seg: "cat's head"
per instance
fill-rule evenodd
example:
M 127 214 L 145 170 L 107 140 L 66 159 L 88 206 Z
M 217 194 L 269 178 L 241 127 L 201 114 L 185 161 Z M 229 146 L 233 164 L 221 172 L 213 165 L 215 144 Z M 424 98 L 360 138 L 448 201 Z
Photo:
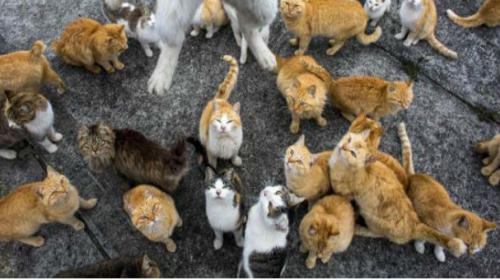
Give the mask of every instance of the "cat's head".
M 71 184 L 67 177 L 57 172 L 56 170 L 49 166 L 47 166 L 46 173 L 46 178 L 35 187 L 36 194 L 44 206 L 50 207 L 54 207 L 64 203 L 67 201 L 70 195 L 71 188 L 75 188 Z
M 329 255 L 328 243 L 339 234 L 339 229 L 335 218 L 330 215 L 327 215 L 323 209 L 315 208 L 315 211 L 311 211 L 305 215 L 300 224 L 299 231 L 302 241 L 307 248 L 314 253 L 321 259 L 327 259 Z
M 115 141 L 116 137 L 113 129 L 109 126 L 101 122 L 98 123 L 90 126 L 84 126 L 79 130 L 78 139 L 78 146 L 80 152 L 92 170 L 99 172 L 103 171 L 107 167 L 111 164 L 115 156 Z
M 38 111 L 46 109 L 48 103 L 47 99 L 40 94 L 33 92 L 20 92 L 18 93 L 6 92 L 5 97 L 4 112 L 8 122 L 10 128 L 18 129 L 21 128 L 24 124 L 28 123 L 34 119 Z
M 263 189 L 260 193 L 259 198 L 259 202 L 262 212 L 264 215 L 264 222 L 269 226 L 275 227 L 277 230 L 284 231 L 288 231 L 288 216 L 287 216 L 289 205 L 290 198 L 289 197 L 289 192 L 286 187 L 281 185 L 275 186 L 268 186 Z
M 334 152 L 337 153 L 338 158 L 341 159 L 349 165 L 358 168 L 363 168 L 369 163 L 375 161 L 371 154 L 371 150 L 367 141 L 368 138 L 371 133 L 371 129 L 367 129 L 359 133 L 348 132 L 344 135 L 337 145 Z
M 210 124 L 211 130 L 222 136 L 226 135 L 230 135 L 242 127 L 240 115 L 240 103 L 238 102 L 233 105 L 230 104 L 226 101 L 217 99 L 213 101 L 213 112 L 210 119 Z
M 299 18 L 306 12 L 306 8 L 307 2 L 310 0 L 281 0 L 280 4 L 280 8 L 281 14 L 285 17 L 293 19 L 298 18 Z
M 413 91 L 413 85 L 414 85 L 413 81 L 402 82 L 400 81 L 393 82 L 389 82 L 385 90 L 386 98 L 387 102 L 396 108 L 403 109 L 408 109 L 412 101 L 414 96 Z
M 218 176 L 212 171 L 209 167 L 207 170 L 205 195 L 207 199 L 218 201 L 232 201 L 236 208 L 240 203 L 240 193 L 242 189 L 241 179 L 233 168 L 228 169 L 224 171 L 222 175 Z
M 384 7 L 385 1 L 389 1 L 387 0 L 367 0 L 366 4 L 369 9 L 369 10 L 373 12 L 378 10 L 383 7 Z
M 292 113 L 300 115 L 316 111 L 318 107 L 322 107 L 325 102 L 324 94 L 321 94 L 320 91 L 326 90 L 316 83 L 317 78 L 312 78 L 312 76 L 308 76 L 302 77 L 300 81 L 296 79 L 293 84 L 287 89 L 285 93 L 287 105 L 289 109 Z
M 382 135 L 383 135 L 383 129 L 382 125 L 378 122 L 374 120 L 369 118 L 364 114 L 360 114 L 351 124 L 349 128 L 349 133 L 358 134 L 363 133 L 361 132 L 369 131 L 368 135 L 366 139 L 369 147 L 373 149 L 378 149 Z
M 423 0 L 405 0 L 405 2 L 411 5 L 416 7 L 421 5 Z
M 105 50 L 109 54 L 120 54 L 128 48 L 127 42 L 127 38 L 125 32 L 125 26 L 121 24 L 107 24 L 103 26 L 104 32 L 95 38 L 97 44 L 101 50 Z
M 305 144 L 305 136 L 301 135 L 297 142 L 287 148 L 285 154 L 284 163 L 286 172 L 289 172 L 299 176 L 307 174 L 314 162 L 313 156 Z
M 496 229 L 496 224 L 488 221 L 479 217 L 473 213 L 468 211 L 462 210 L 457 210 L 450 216 L 451 222 L 451 229 L 455 237 L 456 237 L 464 241 L 468 247 L 468 253 L 472 255 L 479 252 L 487 243 L 487 232 Z
M 161 274 L 160 269 L 156 262 L 151 260 L 147 255 L 142 256 L 141 265 L 141 278 L 160 278 Z
M 139 229 L 146 229 L 151 227 L 161 219 L 161 212 L 163 207 L 158 199 L 154 197 L 150 193 L 146 191 L 144 194 L 145 198 L 144 202 L 136 207 L 131 211 L 131 219 L 134 225 Z

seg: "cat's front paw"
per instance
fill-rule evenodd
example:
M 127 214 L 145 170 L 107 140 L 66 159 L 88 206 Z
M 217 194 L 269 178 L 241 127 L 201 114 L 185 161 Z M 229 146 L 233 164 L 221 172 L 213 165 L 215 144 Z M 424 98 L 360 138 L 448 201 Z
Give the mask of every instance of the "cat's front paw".
M 195 29 L 193 29 L 190 33 L 191 36 L 194 37 L 198 36 L 199 35 L 199 31 Z
M 489 180 L 490 185 L 495 186 L 499 185 L 500 181 L 500 169 L 498 170 L 490 176 L 488 182 Z
M 98 201 L 98 199 L 94 198 L 90 199 L 89 199 L 85 201 L 84 205 L 82 205 L 82 208 L 89 210 L 94 208 L 96 205 Z
M 51 154 L 57 152 L 58 148 L 56 145 L 52 144 L 50 145 L 49 145 L 45 147 L 44 147 L 47 152 Z
M 298 133 L 299 131 L 299 127 L 300 127 L 299 123 L 295 123 L 295 122 L 291 124 L 290 127 L 290 132 L 294 134 Z
M 425 253 L 425 242 L 423 241 L 415 241 L 414 245 L 415 249 L 418 253 L 423 254 Z
M 298 38 L 293 38 L 289 40 L 289 42 L 291 46 L 297 46 L 299 41 Z
M 153 51 L 151 49 L 147 49 L 146 51 L 145 49 L 145 55 L 148 57 L 152 57 L 153 55 Z
M 445 262 L 446 260 L 446 256 L 444 251 L 442 247 L 438 246 L 435 246 L 434 250 L 434 254 L 436 258 L 439 262 Z
M 170 239 L 168 239 L 165 244 L 166 246 L 167 251 L 173 253 L 176 251 L 177 247 L 174 241 Z
M 410 47 L 411 46 L 413 41 L 409 38 L 408 38 L 404 41 L 403 45 L 406 47 Z
M 316 118 L 316 123 L 321 127 L 323 127 L 327 125 L 327 120 L 325 118 L 321 117 L 317 119 Z
M 241 157 L 237 156 L 236 156 L 232 158 L 232 164 L 235 166 L 240 166 L 242 165 L 242 161 Z
M 123 70 L 125 66 L 124 64 L 119 61 L 116 61 L 112 64 L 114 64 L 114 68 L 116 68 L 118 70 Z
M 403 33 L 399 33 L 394 36 L 394 37 L 399 40 L 402 40 L 405 36 L 407 34 Z
M 488 167 L 483 167 L 481 170 L 482 175 L 487 176 L 492 175 L 490 174 L 494 171 L 491 167 L 487 166 Z
M 51 135 L 50 136 L 50 140 L 53 142 L 59 142 L 63 139 L 63 135 L 60 133 L 55 133 Z
M 215 238 L 217 239 L 214 239 L 213 245 L 215 250 L 217 250 L 221 249 L 223 244 L 223 240 L 221 239 Z
M 42 247 L 45 243 L 45 238 L 41 237 L 42 236 L 38 236 L 33 238 L 32 245 L 35 247 Z
M 313 269 L 316 265 L 316 257 L 308 257 L 306 260 L 306 267 L 309 269 Z
M 79 220 L 75 222 L 72 226 L 76 231 L 79 231 L 84 229 L 85 228 L 85 224 L 81 221 Z
M 9 160 L 13 160 L 17 158 L 17 152 L 13 150 L 1 150 L 0 148 L 0 157 Z

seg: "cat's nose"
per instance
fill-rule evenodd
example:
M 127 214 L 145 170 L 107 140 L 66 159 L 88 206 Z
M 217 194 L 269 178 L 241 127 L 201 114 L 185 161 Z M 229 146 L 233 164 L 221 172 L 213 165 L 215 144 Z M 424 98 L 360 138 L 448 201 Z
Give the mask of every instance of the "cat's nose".
M 219 196 L 220 196 L 221 192 L 220 190 L 216 190 L 216 195 Z
M 226 126 L 221 126 L 220 128 L 223 133 L 226 129 Z

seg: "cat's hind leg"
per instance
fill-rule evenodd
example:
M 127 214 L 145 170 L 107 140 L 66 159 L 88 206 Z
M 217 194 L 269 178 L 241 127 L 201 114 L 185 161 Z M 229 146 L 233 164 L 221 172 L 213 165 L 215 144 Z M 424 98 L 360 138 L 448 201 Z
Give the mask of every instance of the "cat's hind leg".
M 95 198 L 86 200 L 80 197 L 79 200 L 80 207 L 86 210 L 90 210 L 90 209 L 94 208 L 97 203 L 98 200 Z
M 415 250 L 419 253 L 422 254 L 426 253 L 425 252 L 425 241 L 416 240 L 414 243 Z
M 32 236 L 34 237 L 29 237 L 17 239 L 17 241 L 21 242 L 28 245 L 35 247 L 41 247 L 44 245 L 45 241 L 45 240 L 43 237 L 39 236 Z
M 45 74 L 44 78 L 46 82 L 53 85 L 57 87 L 57 91 L 59 94 L 63 94 L 67 88 L 64 82 L 56 72 L 48 65 L 46 67 Z
M 218 230 L 217 230 L 214 229 L 215 237 L 213 244 L 215 250 L 219 250 L 223 245 L 223 232 Z
M 13 150 L 7 149 L 0 149 L 0 157 L 6 159 L 11 160 L 16 159 L 17 155 L 17 152 Z
M 51 153 L 55 153 L 58 149 L 58 147 L 54 144 L 46 137 L 43 140 L 38 142 L 47 152 Z
M 446 260 L 446 256 L 443 247 L 436 245 L 434 248 L 434 254 L 436 258 L 439 262 L 445 262 Z
M 345 40 L 337 40 L 339 39 L 335 40 L 333 45 L 329 48 L 327 49 L 326 54 L 332 56 L 342 48 L 345 42 Z
M 356 225 L 355 228 L 355 235 L 372 238 L 382 238 L 385 236 L 375 233 L 367 228 L 362 226 Z
M 400 33 L 396 34 L 395 37 L 396 39 L 401 40 L 407 35 L 408 31 L 409 31 L 407 27 L 403 26 L 402 25 Z
M 61 219 L 59 219 L 58 222 L 60 222 L 60 223 L 72 226 L 76 231 L 80 231 L 80 230 L 84 229 L 85 225 L 82 221 L 73 216 L 72 216 Z

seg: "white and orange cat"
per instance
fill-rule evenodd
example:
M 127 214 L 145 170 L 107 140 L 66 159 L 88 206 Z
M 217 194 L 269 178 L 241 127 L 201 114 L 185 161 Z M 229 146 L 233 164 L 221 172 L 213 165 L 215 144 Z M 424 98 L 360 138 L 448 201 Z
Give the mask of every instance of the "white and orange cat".
M 202 28 L 207 29 L 206 38 L 212 38 L 215 33 L 222 27 L 228 23 L 229 21 L 228 17 L 223 6 L 222 0 L 204 0 L 197 9 L 193 19 L 193 29 L 190 34 L 193 36 L 197 36 L 200 32 Z

